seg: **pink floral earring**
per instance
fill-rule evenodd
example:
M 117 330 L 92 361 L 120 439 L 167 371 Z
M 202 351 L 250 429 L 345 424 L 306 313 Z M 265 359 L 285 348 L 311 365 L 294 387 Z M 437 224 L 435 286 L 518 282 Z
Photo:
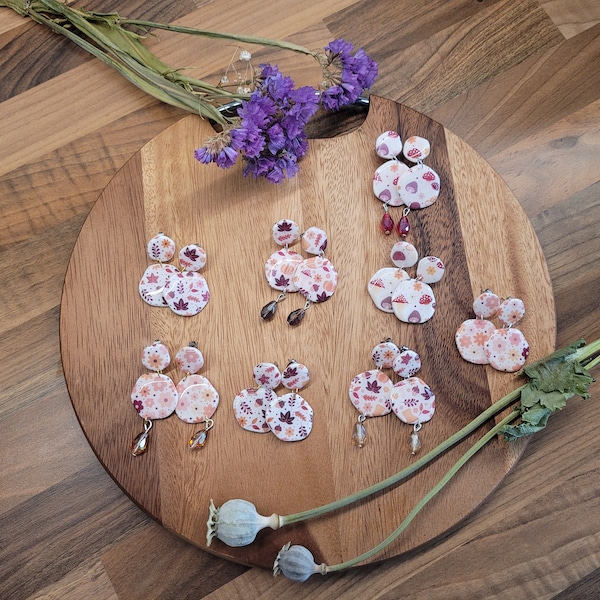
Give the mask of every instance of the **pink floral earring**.
M 139 416 L 144 419 L 144 431 L 135 438 L 131 445 L 132 456 L 139 456 L 147 451 L 150 431 L 153 425 L 153 420 L 166 418 L 174 412 L 178 402 L 178 392 L 172 380 L 166 375 L 162 371 L 170 365 L 170 355 L 167 347 L 157 340 L 150 346 L 144 348 L 142 356 L 142 364 L 152 372 L 141 375 L 137 380 L 131 393 L 131 401 Z
M 206 377 L 196 374 L 204 366 L 204 358 L 202 353 L 198 348 L 195 342 L 190 342 L 190 344 L 180 349 L 175 356 L 176 361 L 179 367 L 185 374 L 176 387 L 179 397 L 175 410 L 178 417 L 186 423 L 203 424 L 203 428 L 197 431 L 189 440 L 189 449 L 201 449 L 206 443 L 208 431 L 214 426 L 213 416 L 219 406 L 219 395 L 216 389 Z
M 164 289 L 170 278 L 171 274 L 175 272 L 175 268 L 170 265 L 165 264 L 173 258 L 176 250 L 175 242 L 171 238 L 160 232 L 150 240 L 147 245 L 147 251 L 149 258 L 155 262 L 147 267 L 139 283 L 138 288 L 141 297 L 147 304 L 157 307 L 163 307 L 167 306 L 166 302 L 163 296 Z

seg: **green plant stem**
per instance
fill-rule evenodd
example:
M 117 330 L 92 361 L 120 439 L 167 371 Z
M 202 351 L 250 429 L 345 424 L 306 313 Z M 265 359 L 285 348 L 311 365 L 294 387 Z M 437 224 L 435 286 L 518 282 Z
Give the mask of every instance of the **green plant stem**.
M 384 490 L 393 485 L 405 479 L 426 465 L 438 456 L 462 440 L 488 421 L 520 399 L 521 392 L 525 386 L 520 386 L 493 404 L 464 427 L 407 467 L 386 479 L 346 497 L 318 507 L 290 515 L 280 516 L 280 526 L 283 526 L 319 517 L 352 504 Z M 600 338 L 591 343 L 578 349 L 575 354 L 588 371 L 600 362 L 600 356 L 595 356 L 600 350 Z M 557 350 L 548 356 L 531 364 L 547 361 L 564 352 L 563 350 Z
M 500 412 L 518 400 L 523 386 L 521 386 L 508 394 L 481 413 L 464 427 L 407 467 L 386 479 L 342 499 L 305 511 L 280 517 L 281 526 L 298 522 L 318 517 L 356 502 L 383 490 L 405 479 L 466 437 Z
M 483 436 L 466 452 L 459 459 L 433 488 L 419 501 L 393 533 L 375 547 L 356 557 L 342 563 L 326 567 L 326 573 L 340 571 L 352 567 L 368 559 L 382 551 L 400 535 L 409 525 L 416 516 L 447 484 L 472 457 L 499 433 L 501 432 L 502 428 L 510 423 L 520 415 L 520 411 L 514 410 Z
M 142 20 L 121 18 L 118 23 L 132 25 L 147 29 L 155 28 L 180 33 L 205 37 L 215 39 L 221 39 L 265 46 L 276 47 L 315 57 L 316 53 L 302 46 L 288 42 L 261 37 L 204 30 L 188 27 Z

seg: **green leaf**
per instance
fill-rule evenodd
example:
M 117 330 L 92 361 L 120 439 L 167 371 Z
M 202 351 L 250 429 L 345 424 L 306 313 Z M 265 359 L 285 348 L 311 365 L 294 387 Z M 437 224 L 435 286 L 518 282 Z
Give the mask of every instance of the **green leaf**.
M 515 426 L 507 426 L 502 432 L 503 436 L 506 441 L 513 441 L 519 438 L 528 436 L 538 432 L 544 429 L 546 425 L 540 426 L 534 426 L 526 423 L 522 423 Z
M 552 412 L 563 409 L 566 405 L 566 401 L 575 394 L 568 394 L 557 391 L 552 392 L 543 392 L 540 394 L 539 403 L 543 406 L 547 408 Z
M 522 421 L 527 424 L 532 426 L 536 426 L 545 427 L 547 423 L 549 417 L 552 411 L 550 409 L 542 407 L 538 405 L 523 412 L 521 416 Z

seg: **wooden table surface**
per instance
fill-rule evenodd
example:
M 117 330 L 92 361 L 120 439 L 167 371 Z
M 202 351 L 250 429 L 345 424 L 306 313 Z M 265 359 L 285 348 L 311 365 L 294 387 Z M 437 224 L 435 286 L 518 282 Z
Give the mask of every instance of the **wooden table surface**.
M 63 278 L 79 231 L 95 201 L 112 177 L 144 144 L 183 116 L 179 110 L 159 104 L 125 82 L 121 77 L 68 42 L 5 9 L 0 9 L 0 274 L 0 366 L 0 598 L 122 599 L 151 598 L 445 598 L 525 598 L 596 599 L 600 593 L 600 470 L 598 384 L 592 386 L 592 400 L 575 399 L 530 441 L 520 461 L 486 502 L 453 532 L 416 553 L 298 584 L 212 556 L 174 536 L 144 514 L 104 471 L 85 439 L 71 405 L 61 367 L 58 326 Z M 600 305 L 598 301 L 600 238 L 600 6 L 596 0 L 427 0 L 417 3 L 400 0 L 332 0 L 326 3 L 277 1 L 273 3 L 187 0 L 99 2 L 81 4 L 99 10 L 117 9 L 125 16 L 285 39 L 315 48 L 341 36 L 364 48 L 379 62 L 380 75 L 372 91 L 431 116 L 471 145 L 507 182 L 533 225 L 546 258 L 555 295 L 558 347 L 584 336 L 589 341 L 600 337 Z M 161 33 L 147 42 L 165 61 L 216 81 L 234 52 L 230 45 Z M 257 49 L 254 60 L 276 61 L 301 84 L 315 83 L 313 65 L 297 57 Z

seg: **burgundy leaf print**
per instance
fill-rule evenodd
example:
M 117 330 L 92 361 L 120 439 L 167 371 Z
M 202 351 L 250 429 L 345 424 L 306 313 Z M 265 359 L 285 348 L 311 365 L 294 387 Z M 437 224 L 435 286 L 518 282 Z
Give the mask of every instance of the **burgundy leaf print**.
M 174 303 L 174 308 L 177 310 L 184 311 L 188 309 L 189 305 L 189 303 L 185 302 L 183 298 Z
M 288 232 L 292 230 L 292 223 L 285 221 L 281 221 L 277 226 L 277 230 L 280 232 Z
M 282 413 L 280 414 L 279 419 L 281 422 L 289 425 L 293 424 L 294 420 L 294 417 L 292 416 L 290 411 L 286 411 L 288 412 Z
M 317 298 L 316 301 L 317 303 L 321 303 L 326 301 L 331 297 L 325 291 L 320 294 L 317 294 Z
M 378 384 L 376 380 L 368 382 L 367 381 L 366 389 L 371 392 L 377 394 L 381 391 L 381 386 Z
M 289 284 L 289 279 L 287 278 L 283 275 L 282 274 L 280 278 L 275 278 L 275 283 L 277 287 L 287 287 Z
M 189 248 L 189 247 L 184 250 L 184 255 L 192 261 L 197 261 L 200 257 L 196 249 L 197 248 Z

